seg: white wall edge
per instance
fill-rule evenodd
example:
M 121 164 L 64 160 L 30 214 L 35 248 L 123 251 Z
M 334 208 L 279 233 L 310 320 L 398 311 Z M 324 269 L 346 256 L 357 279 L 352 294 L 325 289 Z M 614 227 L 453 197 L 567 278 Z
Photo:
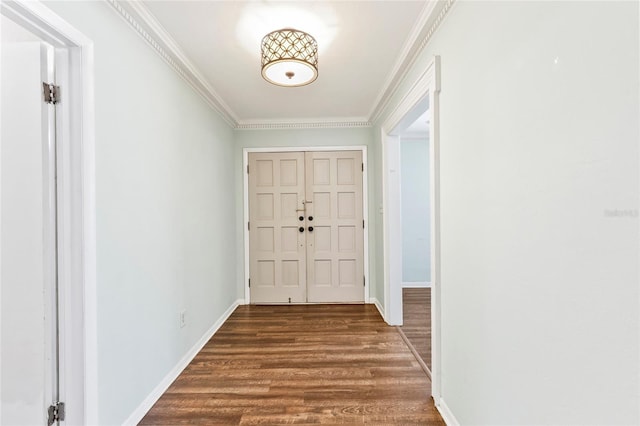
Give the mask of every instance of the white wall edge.
M 431 282 L 416 281 L 413 281 L 409 282 L 402 282 L 402 287 L 405 288 L 430 288 L 431 286 Z
M 202 349 L 205 345 L 219 329 L 239 305 L 245 302 L 241 299 L 237 299 L 221 316 L 213 325 L 178 362 L 165 377 L 122 424 L 136 426 L 169 387 Z
M 443 419 L 448 426 L 460 426 L 460 424 L 446 403 L 443 398 L 440 398 L 438 402 L 435 404 Z
M 374 297 L 372 297 L 369 299 L 369 303 L 374 304 L 383 319 L 386 323 L 385 313 L 384 315 L 384 310 L 378 299 Z

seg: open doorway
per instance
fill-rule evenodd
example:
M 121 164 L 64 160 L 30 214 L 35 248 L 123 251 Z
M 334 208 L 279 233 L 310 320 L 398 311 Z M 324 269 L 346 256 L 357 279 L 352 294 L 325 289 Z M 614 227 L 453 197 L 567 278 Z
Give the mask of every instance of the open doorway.
M 404 272 L 403 245 L 403 224 L 402 145 L 403 133 L 413 125 L 420 126 L 426 125 L 428 147 L 426 157 L 419 158 L 418 163 L 428 168 L 428 195 L 424 196 L 428 201 L 428 215 L 418 214 L 416 220 L 428 223 L 429 261 L 421 261 L 428 266 L 429 281 L 424 281 L 422 287 L 427 288 L 425 283 L 430 282 L 429 293 L 430 312 L 419 314 L 418 320 L 426 327 L 430 325 L 431 335 L 429 340 L 431 355 L 426 355 L 432 382 L 432 396 L 437 407 L 440 403 L 440 293 L 439 270 L 440 257 L 439 244 L 439 129 L 438 125 L 439 103 L 439 57 L 435 56 L 395 109 L 384 122 L 381 129 L 383 181 L 384 257 L 385 261 L 384 292 L 385 297 L 384 314 L 387 324 L 399 326 L 403 324 L 403 283 L 411 282 Z M 415 244 L 422 237 L 416 235 Z M 418 121 L 426 113 L 423 122 Z M 424 306 L 423 300 L 417 304 Z
M 402 324 L 399 330 L 416 356 L 425 372 L 430 376 L 431 352 L 431 295 L 430 200 L 429 177 L 429 128 L 430 122 L 427 98 L 415 107 L 409 116 L 419 115 L 416 120 L 400 131 L 399 139 L 400 149 L 401 232 L 402 256 Z

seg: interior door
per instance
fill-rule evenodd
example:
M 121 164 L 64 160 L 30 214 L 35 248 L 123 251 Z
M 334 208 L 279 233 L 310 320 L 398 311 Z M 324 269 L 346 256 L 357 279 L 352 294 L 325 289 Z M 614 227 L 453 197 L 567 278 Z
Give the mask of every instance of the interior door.
M 364 301 L 362 173 L 362 151 L 332 151 L 325 152 L 249 153 L 249 222 L 250 290 L 252 303 L 340 303 Z
M 364 302 L 363 240 L 362 155 L 362 151 L 336 151 L 334 152 L 305 152 L 307 235 L 307 259 L 308 267 L 307 278 L 308 302 Z
M 249 158 L 249 185 L 250 191 L 249 204 L 250 220 L 249 225 L 250 247 L 250 279 L 251 301 L 255 303 L 297 303 L 306 302 L 306 262 L 304 216 L 304 154 L 299 152 L 288 153 L 250 153 Z
M 54 106 L 43 102 L 43 81 L 52 82 L 53 72 L 53 48 L 2 16 L 1 78 L 0 211 L 0 278 L 1 300 L 0 366 L 2 373 L 0 383 L 0 424 L 13 425 L 46 425 L 48 421 L 48 407 L 59 398 L 58 371 L 58 356 L 56 238 L 56 172 L 55 115 Z

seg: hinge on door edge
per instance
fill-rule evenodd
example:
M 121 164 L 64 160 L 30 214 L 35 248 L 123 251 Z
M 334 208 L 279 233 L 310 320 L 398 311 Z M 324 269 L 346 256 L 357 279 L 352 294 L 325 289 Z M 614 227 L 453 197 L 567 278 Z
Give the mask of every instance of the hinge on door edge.
M 360 163 L 362 164 L 362 171 L 364 171 L 364 163 Z
M 62 402 L 57 402 L 48 407 L 48 425 L 51 426 L 56 422 L 65 420 L 65 404 Z
M 247 165 L 247 174 L 249 174 L 249 165 Z
M 363 287 L 366 286 L 366 278 L 367 277 L 363 276 Z
M 250 222 L 248 222 L 248 230 L 250 230 Z
M 363 219 L 363 230 L 365 227 L 365 222 Z
M 250 288 L 251 287 L 250 278 L 248 280 L 248 287 Z
M 43 82 L 43 88 L 44 102 L 48 104 L 56 104 L 59 100 L 59 87 L 49 83 Z

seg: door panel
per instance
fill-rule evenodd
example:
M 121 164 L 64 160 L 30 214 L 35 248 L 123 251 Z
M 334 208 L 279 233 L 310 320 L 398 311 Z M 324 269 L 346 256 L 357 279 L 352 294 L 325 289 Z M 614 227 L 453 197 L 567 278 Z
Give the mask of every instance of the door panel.
M 336 151 L 334 152 L 305 152 L 306 198 L 312 202 L 306 204 L 307 227 L 312 226 L 314 231 L 307 232 L 307 259 L 308 265 L 307 278 L 308 302 L 364 302 L 363 236 L 362 163 L 362 151 Z
M 306 302 L 306 274 L 305 233 L 298 230 L 305 223 L 298 220 L 304 209 L 304 153 L 250 153 L 249 159 L 250 264 L 251 290 L 251 303 L 297 303 Z

